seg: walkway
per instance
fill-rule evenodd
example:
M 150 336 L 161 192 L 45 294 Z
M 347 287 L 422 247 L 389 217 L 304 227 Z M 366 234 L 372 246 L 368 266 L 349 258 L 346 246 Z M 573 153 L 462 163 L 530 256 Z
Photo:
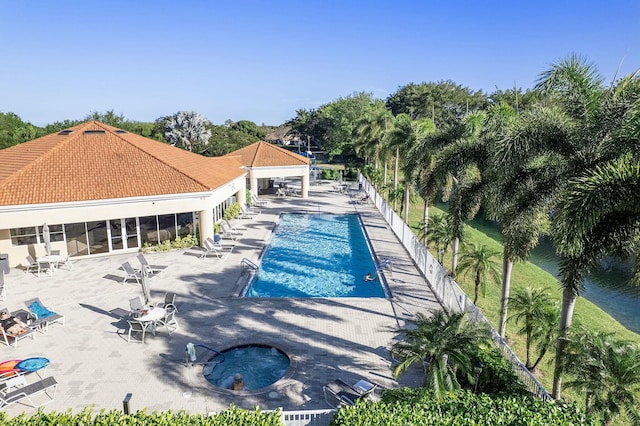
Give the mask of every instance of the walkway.
M 400 328 L 417 312 L 426 312 L 439 306 L 425 281 L 374 207 L 352 203 L 349 195 L 331 192 L 332 184 L 312 185 L 309 199 L 268 197 L 269 203 L 256 219 L 236 221 L 248 228 L 233 251 L 220 260 L 212 256 L 202 260 L 197 249 L 148 254 L 151 264 L 169 265 L 167 272 L 150 280 L 152 300 L 161 301 L 166 290 L 176 292 L 180 328 L 170 336 L 161 328 L 156 335 L 147 334 L 145 344 L 127 343 L 117 330 L 127 326 L 123 318 L 128 311 L 128 299 L 143 294 L 137 284 L 119 284 L 123 274 L 118 268 L 126 259 L 136 266 L 135 253 L 75 261 L 72 271 L 59 270 L 52 276 L 36 277 L 16 269 L 5 277 L 10 287 L 6 304 L 10 310 L 24 308 L 23 301 L 36 296 L 66 316 L 65 326 L 52 325 L 47 334 L 20 341 L 17 349 L 2 346 L 2 359 L 46 356 L 52 361 L 46 372 L 60 382 L 55 400 L 44 411 L 73 409 L 74 413 L 91 404 L 96 409 L 121 409 L 124 396 L 132 392 L 131 407 L 133 411 L 147 407 L 147 411 L 178 410 L 201 413 L 224 410 L 231 402 L 242 408 L 301 410 L 327 408 L 322 392 L 322 385 L 337 378 L 353 383 L 361 377 L 387 387 L 399 386 L 391 376 L 389 350 Z M 236 297 L 247 279 L 239 274 L 242 257 L 256 262 L 279 214 L 283 212 L 316 212 L 351 213 L 355 210 L 360 213 L 377 256 L 393 258 L 394 271 L 387 275 L 393 299 L 247 299 Z M 186 342 L 201 343 L 220 350 L 244 343 L 273 343 L 286 351 L 295 362 L 295 370 L 289 379 L 279 382 L 268 392 L 240 395 L 214 389 L 202 376 L 201 369 L 183 365 Z M 420 369 L 401 378 L 399 385 L 420 385 Z M 28 406 L 16 404 L 5 409 L 11 415 L 36 411 Z

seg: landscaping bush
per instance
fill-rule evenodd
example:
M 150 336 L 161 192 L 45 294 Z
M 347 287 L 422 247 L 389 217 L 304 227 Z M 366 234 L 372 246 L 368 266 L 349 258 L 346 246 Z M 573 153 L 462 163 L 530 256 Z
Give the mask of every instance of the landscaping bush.
M 182 425 L 215 426 L 240 425 L 273 426 L 282 426 L 279 410 L 268 413 L 263 413 L 257 408 L 253 411 L 241 409 L 231 405 L 228 409 L 220 413 L 210 416 L 199 414 L 189 414 L 183 411 L 175 412 L 171 411 L 147 413 L 143 410 L 130 415 L 126 415 L 119 411 L 114 410 L 108 411 L 103 410 L 94 416 L 90 408 L 85 408 L 81 413 L 73 414 L 69 411 L 64 413 L 54 412 L 45 413 L 41 411 L 27 417 L 24 413 L 11 419 L 5 412 L 0 412 L 0 424 L 7 426 L 45 425 L 68 426 L 82 425 L 87 426 L 109 426 L 134 425 L 139 426 Z
M 223 215 L 223 219 L 228 220 L 234 219 L 235 218 L 239 215 L 241 210 L 240 205 L 238 202 L 234 202 L 226 208 Z
M 573 405 L 549 403 L 536 398 L 524 396 L 503 396 L 494 398 L 484 394 L 476 394 L 463 390 L 438 394 L 425 388 L 415 389 L 404 388 L 385 391 L 381 402 L 360 401 L 354 406 L 341 408 L 336 414 L 330 424 L 334 426 L 369 425 L 486 425 L 510 425 L 514 426 L 523 425 L 597 425 L 596 421 Z
M 321 178 L 324 180 L 334 180 L 338 178 L 340 174 L 340 171 L 336 169 L 322 169 L 322 174 Z
M 178 235 L 174 241 L 166 240 L 157 245 L 152 245 L 147 242 L 143 245 L 142 251 L 145 252 L 154 251 L 158 252 L 169 251 L 173 249 L 190 248 L 198 245 L 199 243 L 198 238 L 194 235 L 188 234 L 182 237 L 179 236 Z

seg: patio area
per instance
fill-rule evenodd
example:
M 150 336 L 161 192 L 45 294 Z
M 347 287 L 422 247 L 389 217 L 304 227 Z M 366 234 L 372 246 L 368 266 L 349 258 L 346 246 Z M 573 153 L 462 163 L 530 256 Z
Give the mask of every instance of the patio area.
M 243 408 L 299 410 L 328 409 L 322 390 L 324 385 L 338 378 L 350 383 L 363 379 L 384 387 L 421 384 L 421 370 L 416 369 L 396 382 L 392 377 L 389 350 L 399 329 L 416 313 L 440 308 L 437 300 L 397 239 L 373 206 L 353 202 L 351 188 L 343 193 L 335 192 L 330 181 L 310 186 L 309 198 L 260 196 L 269 202 L 255 219 L 234 220 L 234 225 L 247 228 L 233 250 L 220 259 L 213 256 L 200 259 L 201 250 L 197 248 L 145 254 L 151 264 L 168 266 L 166 271 L 150 280 L 151 302 L 162 302 L 166 291 L 175 292 L 179 328 L 170 335 L 162 328 L 154 335 L 147 332 L 144 344 L 126 341 L 128 300 L 142 294 L 142 288 L 133 280 L 121 285 L 124 274 L 120 267 L 126 260 L 139 267 L 135 253 L 73 261 L 72 270 L 60 269 L 50 276 L 44 274 L 39 277 L 14 268 L 5 278 L 8 285 L 7 301 L 1 303 L 12 311 L 25 308 L 24 301 L 37 297 L 67 318 L 64 325 L 52 324 L 46 334 L 38 334 L 35 340 L 21 339 L 16 350 L 3 345 L 1 360 L 43 356 L 52 361 L 42 376 L 53 375 L 59 384 L 55 400 L 44 407 L 45 411 L 79 411 L 86 406 L 121 410 L 126 393 L 132 393 L 130 405 L 132 411 L 145 408 L 149 411 L 182 410 L 193 413 L 205 413 L 223 410 L 231 403 Z M 240 273 L 243 257 L 256 263 L 279 214 L 284 212 L 349 213 L 359 212 L 376 255 L 393 259 L 393 274 L 385 274 L 393 297 L 388 299 L 258 299 L 237 297 L 247 278 Z M 280 381 L 264 392 L 232 392 L 215 388 L 202 376 L 202 367 L 185 367 L 185 347 L 190 342 L 220 350 L 247 343 L 272 344 L 284 350 L 294 362 L 294 369 L 290 377 Z M 4 409 L 11 415 L 35 412 L 33 408 L 17 403 Z

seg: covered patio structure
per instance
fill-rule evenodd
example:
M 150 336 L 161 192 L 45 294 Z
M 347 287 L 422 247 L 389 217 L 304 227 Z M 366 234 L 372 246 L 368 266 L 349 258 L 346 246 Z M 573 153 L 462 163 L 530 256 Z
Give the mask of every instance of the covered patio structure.
M 288 178 L 299 178 L 301 182 L 301 198 L 308 198 L 309 190 L 309 159 L 284 149 L 263 141 L 260 141 L 225 155 L 225 157 L 239 157 L 240 161 L 248 172 L 249 186 L 252 193 L 257 194 L 270 188 L 273 180 Z

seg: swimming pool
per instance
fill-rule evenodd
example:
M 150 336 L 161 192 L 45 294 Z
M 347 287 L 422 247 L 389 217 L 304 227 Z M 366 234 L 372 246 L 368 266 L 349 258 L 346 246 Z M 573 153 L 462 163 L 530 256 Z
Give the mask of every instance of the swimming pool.
M 375 273 L 375 266 L 370 248 L 362 228 L 359 216 L 354 214 L 339 215 L 327 214 L 282 214 L 279 223 L 274 230 L 271 242 L 263 254 L 259 269 L 243 294 L 247 297 L 278 297 L 301 298 L 326 297 L 357 297 L 361 298 L 386 297 L 381 278 L 367 283 L 362 279 L 368 272 Z

